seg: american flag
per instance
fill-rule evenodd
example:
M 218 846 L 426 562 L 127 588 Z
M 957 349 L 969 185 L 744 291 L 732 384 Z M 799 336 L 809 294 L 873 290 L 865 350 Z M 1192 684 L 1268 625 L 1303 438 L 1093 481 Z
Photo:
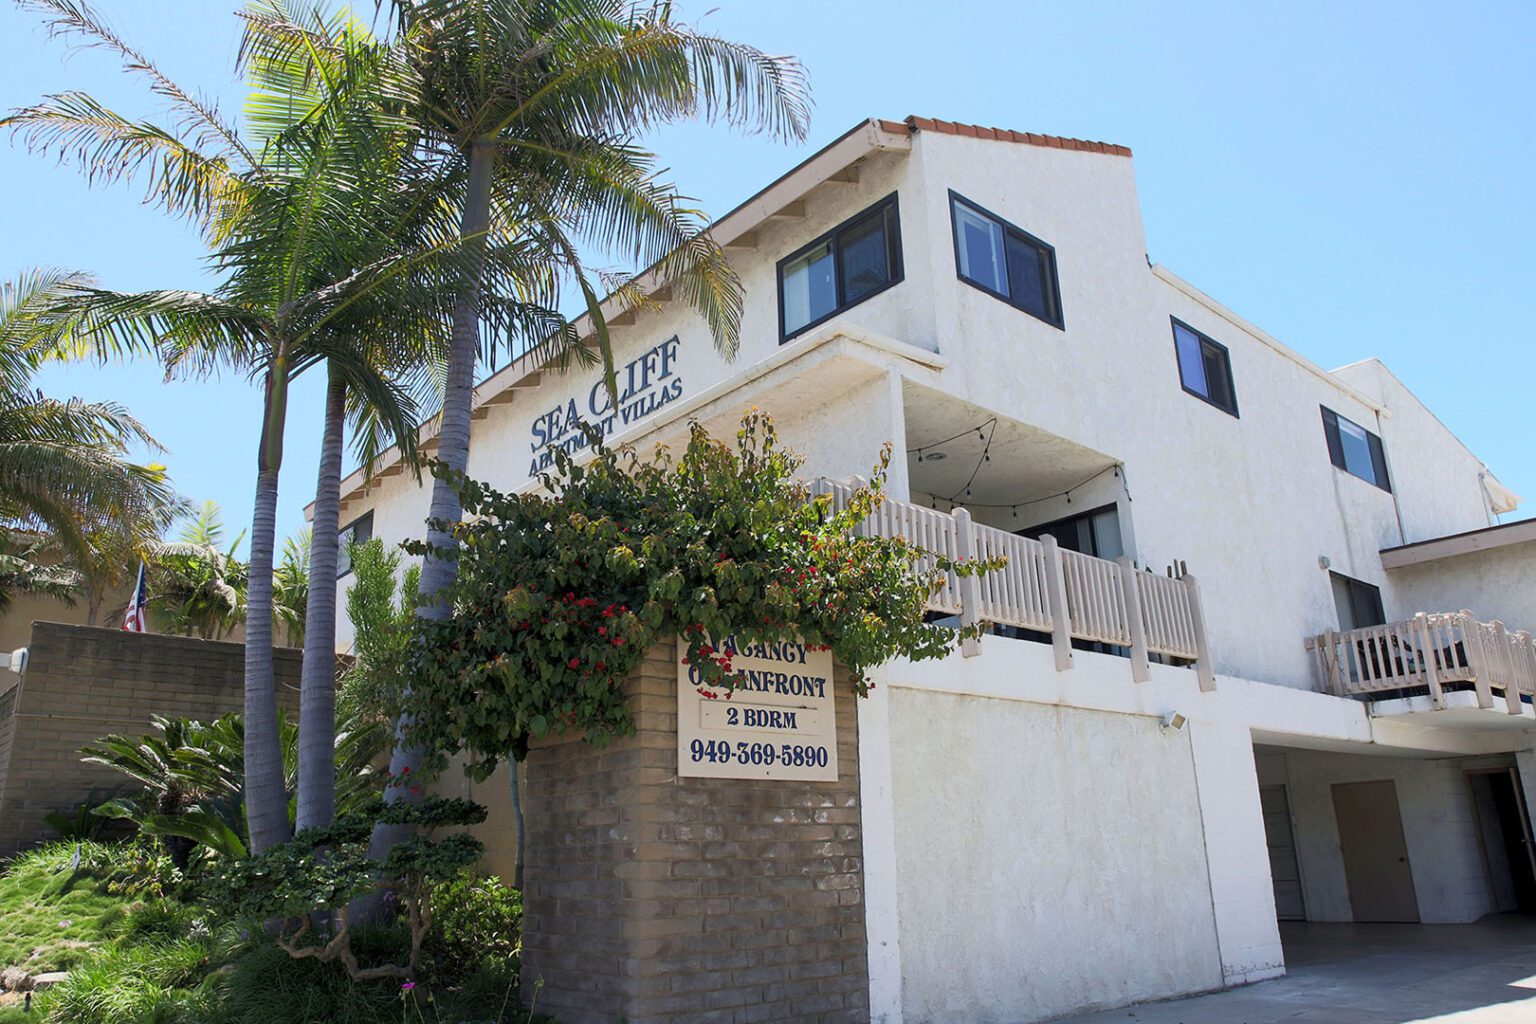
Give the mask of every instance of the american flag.
M 127 606 L 123 626 L 124 630 L 136 632 L 147 632 L 147 587 L 145 562 L 141 561 L 134 589 Z

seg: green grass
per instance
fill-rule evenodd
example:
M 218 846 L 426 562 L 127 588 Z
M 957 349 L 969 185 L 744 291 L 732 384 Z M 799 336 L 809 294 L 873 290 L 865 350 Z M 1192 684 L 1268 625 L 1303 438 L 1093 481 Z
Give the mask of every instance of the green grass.
M 193 940 L 152 939 L 131 944 L 125 943 L 102 950 L 70 971 L 69 977 L 37 1000 L 49 1020 L 80 1024 L 206 1024 L 223 1018 L 217 988 L 203 979 L 210 966 L 223 953 L 211 939 Z
M 112 852 L 102 844 L 82 843 L 79 866 L 71 867 L 76 850 L 75 843 L 56 843 L 24 854 L 5 865 L 0 873 L 0 966 L 20 966 L 33 974 L 68 969 L 85 958 L 91 949 L 106 941 L 120 925 L 128 899 L 109 892 L 106 871 L 94 865 L 111 862 Z

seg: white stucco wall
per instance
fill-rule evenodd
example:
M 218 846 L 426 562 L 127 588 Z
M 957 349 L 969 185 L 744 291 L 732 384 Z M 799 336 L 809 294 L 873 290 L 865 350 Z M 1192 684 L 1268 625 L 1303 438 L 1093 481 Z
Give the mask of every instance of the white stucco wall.
M 1476 458 L 1380 364 L 1370 360 L 1331 375 L 1286 350 L 1219 304 L 1148 264 L 1132 161 L 1124 157 L 919 132 L 909 152 L 879 152 L 858 164 L 858 183 L 818 187 L 805 199 L 804 216 L 770 219 L 757 230 L 755 248 L 729 250 L 746 292 L 741 348 L 733 363 L 720 358 L 700 320 L 675 301 L 612 331 L 619 365 L 676 334 L 683 402 L 737 377 L 776 354 L 812 343 L 809 335 L 780 348 L 775 264 L 791 252 L 894 191 L 898 195 L 905 280 L 828 321 L 939 353 L 948 364 L 939 370 L 895 368 L 896 376 L 1124 462 L 1126 476 L 1097 479 L 1068 504 L 1060 497 L 1028 506 L 1017 518 L 1002 509 L 978 509 L 977 520 L 1016 529 L 1109 501 L 1117 504 L 1132 558 L 1157 569 L 1181 560 L 1201 581 L 1216 668 L 1223 672 L 1305 688 L 1314 685 L 1303 638 L 1338 623 L 1323 557 L 1333 570 L 1381 586 L 1389 610 L 1407 604 L 1380 565 L 1378 550 L 1426 535 L 1486 526 Z M 800 388 L 782 388 L 762 401 L 808 458 L 806 475 L 864 473 L 885 439 L 898 447 L 892 494 L 903 494 L 901 387 L 864 380 L 851 388 L 824 386 L 811 373 Z M 1056 249 L 1065 329 L 1058 329 L 958 280 L 948 203 L 951 189 L 1040 237 Z M 536 418 L 592 391 L 593 370 L 544 376 L 544 381 L 475 423 L 470 474 L 513 489 L 526 481 Z M 1176 316 L 1229 347 L 1240 416 L 1235 418 L 1181 390 L 1169 317 Z M 1336 469 L 1330 464 L 1319 411 L 1322 404 L 1383 434 L 1393 477 L 1392 495 Z M 421 534 L 427 494 L 406 476 L 395 476 L 343 512 L 344 521 L 375 507 L 375 534 L 390 542 Z
M 1425 563 L 1389 570 L 1396 610 L 1388 609 L 1391 616 L 1406 618 L 1420 611 L 1440 612 L 1470 609 L 1483 621 L 1500 620 L 1511 630 L 1536 630 L 1536 543 L 1527 543 L 1490 550 L 1478 551 Z
M 1296 831 L 1307 916 L 1312 921 L 1353 921 L 1331 786 L 1336 783 L 1387 780 L 1394 781 L 1421 920 L 1425 923 L 1460 923 L 1474 921 L 1493 910 L 1461 760 L 1412 759 L 1292 749 L 1285 754 L 1285 772 Z
M 1479 474 L 1484 469 L 1480 460 L 1378 358 L 1369 358 L 1332 371 L 1334 375 L 1374 398 L 1388 410 L 1378 423 L 1403 515 L 1405 544 L 1494 524 Z
M 1188 734 L 1165 734 L 1151 718 L 896 688 L 890 698 L 891 741 L 895 750 L 896 849 L 904 1018 L 908 1023 L 1036 1021 L 1076 1008 L 1114 1005 L 1220 986 L 1221 975 Z

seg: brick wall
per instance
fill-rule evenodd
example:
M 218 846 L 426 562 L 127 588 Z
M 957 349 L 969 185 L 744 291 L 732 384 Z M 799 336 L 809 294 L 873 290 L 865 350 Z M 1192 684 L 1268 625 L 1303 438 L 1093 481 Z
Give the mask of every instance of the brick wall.
M 834 783 L 679 778 L 676 771 L 676 649 L 670 643 L 655 649 L 625 687 L 639 733 L 599 749 L 573 739 L 537 743 L 527 759 L 526 843 L 523 996 L 565 1024 L 657 1024 L 868 1021 L 868 976 L 864 909 L 855 701 L 842 668 L 837 669 L 838 780 Z
M 36 622 L 31 629 L 29 669 L 17 687 L 15 675 L 0 672 L 0 858 L 54 836 L 42 818 L 53 810 L 71 810 L 87 798 L 103 799 L 124 786 L 123 777 L 107 768 L 82 763 L 77 749 L 108 733 L 149 733 L 152 714 L 208 721 L 243 705 L 243 645 L 163 635 L 130 633 L 117 629 Z M 292 715 L 297 714 L 301 653 L 281 648 L 274 653 L 279 702 Z

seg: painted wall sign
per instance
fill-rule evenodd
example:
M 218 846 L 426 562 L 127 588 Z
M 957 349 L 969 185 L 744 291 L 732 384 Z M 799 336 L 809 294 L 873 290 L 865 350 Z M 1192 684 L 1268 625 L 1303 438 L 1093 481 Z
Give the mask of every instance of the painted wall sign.
M 838 776 L 832 654 L 827 651 L 811 651 L 801 643 L 738 644 L 735 637 L 727 637 L 716 646 L 721 652 L 732 654 L 732 667 L 746 679 L 729 697 L 706 698 L 700 687 L 696 668 L 682 662 L 688 648 L 680 638 L 678 647 L 678 775 L 686 777 L 729 778 L 766 778 L 809 781 L 836 781 Z
M 616 383 L 619 390 L 619 403 L 615 407 L 599 373 L 587 390 L 539 416 L 532 424 L 530 449 L 533 454 L 529 471 L 529 477 L 549 468 L 557 448 L 573 453 L 588 446 L 587 436 L 578 428 L 584 422 L 598 429 L 605 437 L 648 416 L 682 396 L 683 381 L 676 367 L 680 339 L 675 335 L 616 369 Z

